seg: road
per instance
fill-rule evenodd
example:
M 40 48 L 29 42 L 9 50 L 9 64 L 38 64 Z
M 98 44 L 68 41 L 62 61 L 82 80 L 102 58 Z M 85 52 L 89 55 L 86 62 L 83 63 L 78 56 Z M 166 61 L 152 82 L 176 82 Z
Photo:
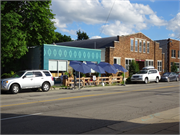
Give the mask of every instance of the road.
M 163 111 L 179 107 L 179 82 L 159 82 L 161 83 L 139 84 L 135 84 L 124 86 L 113 86 L 93 88 L 86 88 L 79 90 L 54 90 L 47 92 L 33 92 L 27 91 L 16 94 L 2 93 L 1 96 L 1 133 L 4 134 L 81 134 L 110 125 L 153 114 Z

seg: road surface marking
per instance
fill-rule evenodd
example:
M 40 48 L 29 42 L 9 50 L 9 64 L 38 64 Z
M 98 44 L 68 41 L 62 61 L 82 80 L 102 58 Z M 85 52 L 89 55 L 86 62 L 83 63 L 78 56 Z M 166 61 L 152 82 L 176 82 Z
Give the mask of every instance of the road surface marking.
M 1 119 L 1 121 L 4 120 L 6 120 L 18 118 L 31 116 L 36 115 L 43 114 L 41 113 L 37 113 L 33 114 L 25 115 L 14 117 L 5 118 Z
M 2 105 L 0 107 L 14 106 L 21 105 L 29 104 L 38 103 L 44 102 L 55 101 L 61 100 L 72 99 L 80 98 L 89 97 L 99 96 L 108 95 L 117 94 L 121 93 L 125 93 L 137 91 L 151 90 L 154 89 L 160 89 L 174 87 L 179 87 L 179 85 L 174 85 L 176 86 L 167 86 L 154 88 L 142 89 L 134 90 L 126 91 L 118 92 L 106 93 L 100 94 L 86 95 L 81 96 L 69 97 L 54 99 L 47 100 L 37 101 L 32 102 L 20 103 L 16 104 Z

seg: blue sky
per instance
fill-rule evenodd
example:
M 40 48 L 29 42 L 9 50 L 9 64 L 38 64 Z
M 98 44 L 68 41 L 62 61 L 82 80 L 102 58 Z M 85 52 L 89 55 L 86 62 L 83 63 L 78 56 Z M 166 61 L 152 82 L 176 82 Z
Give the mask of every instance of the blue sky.
M 51 8 L 53 13 L 56 14 L 54 21 L 55 21 L 56 31 L 64 35 L 71 36 L 72 39 L 75 40 L 77 39 L 76 31 L 80 30 L 86 32 L 90 38 L 99 38 L 115 36 L 120 35 L 126 35 L 141 32 L 153 40 L 165 39 L 170 38 L 180 40 L 180 0 L 119 0 L 52 0 L 52 4 Z

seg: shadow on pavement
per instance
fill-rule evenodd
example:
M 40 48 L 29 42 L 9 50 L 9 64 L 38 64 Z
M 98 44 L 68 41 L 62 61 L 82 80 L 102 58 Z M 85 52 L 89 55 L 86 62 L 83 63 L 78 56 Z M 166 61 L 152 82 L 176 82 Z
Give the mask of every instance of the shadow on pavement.
M 177 122 L 168 123 L 154 124 L 142 124 L 123 121 L 115 121 L 99 119 L 81 118 L 66 117 L 54 116 L 37 115 L 33 115 L 24 117 L 20 117 L 20 116 L 24 116 L 27 114 L 12 114 L 2 113 L 1 116 L 1 133 L 4 134 L 114 134 L 118 133 L 123 134 L 149 134 L 158 133 L 158 132 L 162 134 L 164 133 L 177 134 L 179 133 L 179 123 Z M 6 119 L 9 118 L 11 119 Z

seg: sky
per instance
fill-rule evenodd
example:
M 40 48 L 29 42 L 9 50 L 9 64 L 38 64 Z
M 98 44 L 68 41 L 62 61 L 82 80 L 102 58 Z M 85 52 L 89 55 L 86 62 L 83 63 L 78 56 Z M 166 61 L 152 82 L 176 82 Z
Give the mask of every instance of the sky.
M 153 40 L 158 40 L 171 38 L 172 39 L 180 40 L 180 0 L 52 0 L 52 4 L 50 8 L 51 8 L 53 14 L 55 14 L 55 19 L 52 20 L 55 22 L 56 31 L 64 35 L 70 36 L 73 40 L 77 40 L 77 36 L 76 32 L 79 30 L 86 32 L 90 39 L 97 38 L 102 38 L 115 36 L 120 35 L 118 36 L 132 34 L 140 32 L 144 34 L 148 37 Z

